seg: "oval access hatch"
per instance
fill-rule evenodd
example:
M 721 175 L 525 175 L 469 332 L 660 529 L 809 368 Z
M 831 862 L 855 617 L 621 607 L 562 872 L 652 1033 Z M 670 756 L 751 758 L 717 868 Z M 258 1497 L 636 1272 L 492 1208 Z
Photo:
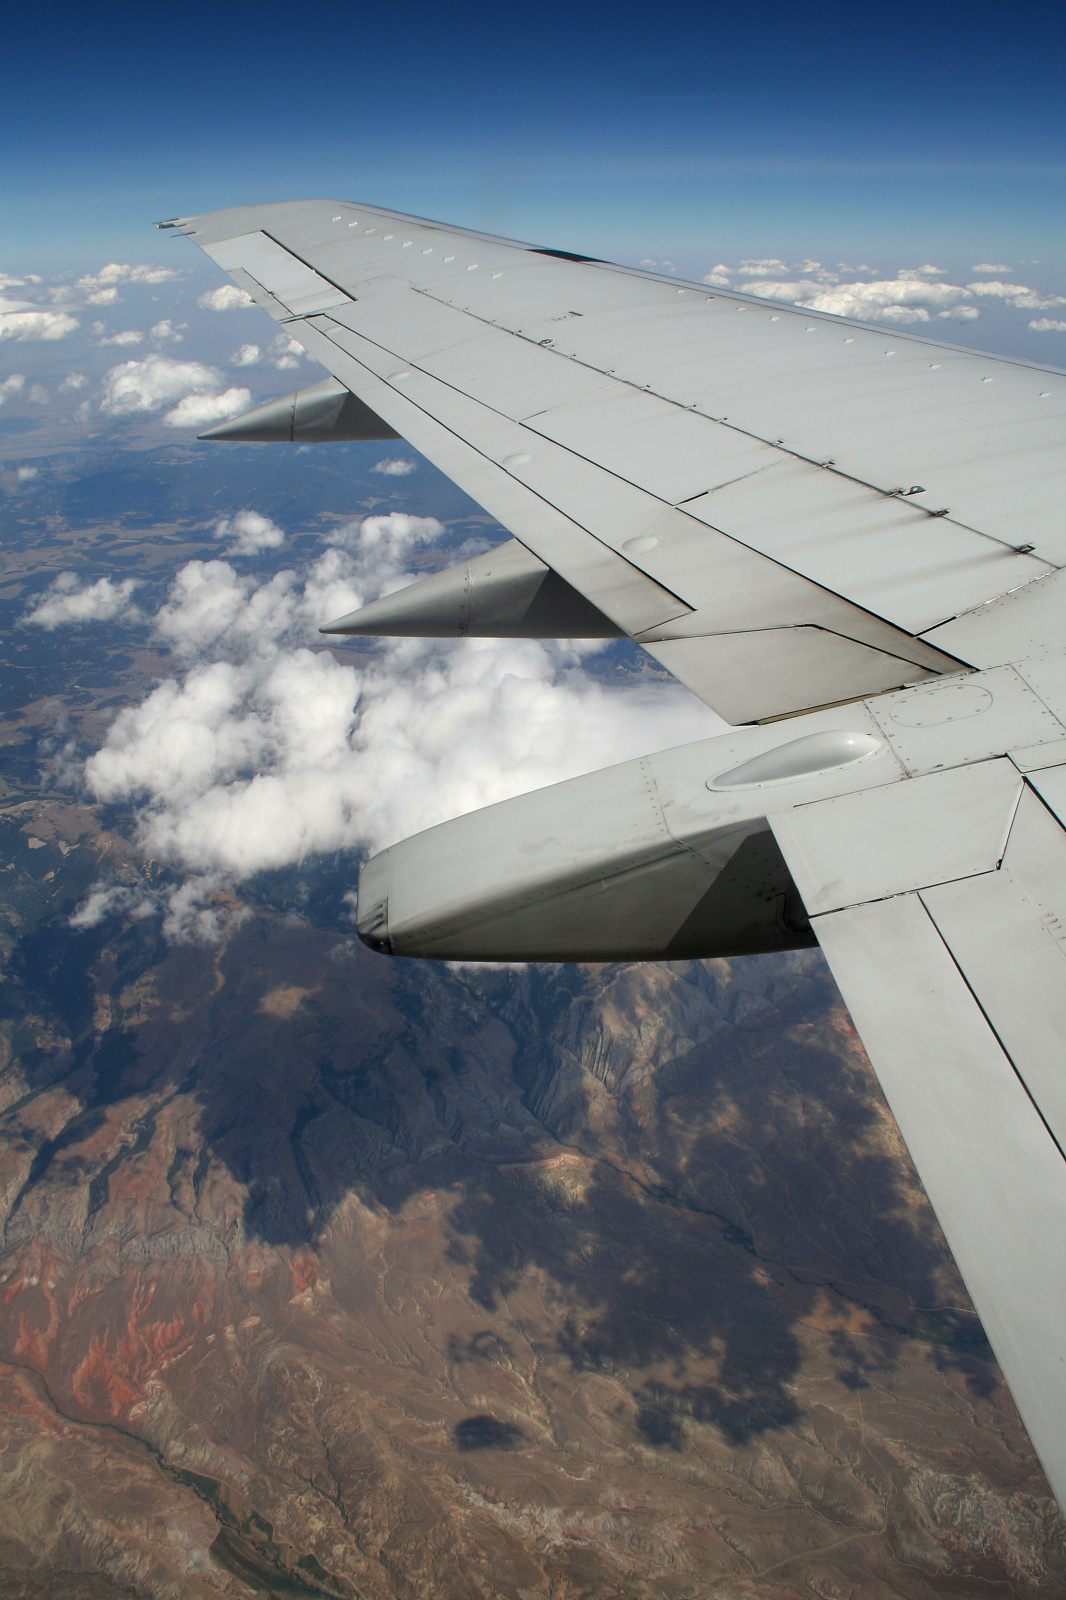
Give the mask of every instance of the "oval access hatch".
M 871 734 L 850 732 L 843 730 L 827 730 L 796 739 L 767 751 L 707 781 L 707 788 L 732 788 L 775 783 L 828 771 L 869 758 L 883 748 L 883 742 Z
M 889 713 L 893 722 L 900 726 L 917 729 L 943 725 L 949 722 L 981 714 L 989 709 L 993 703 L 993 696 L 985 687 L 964 678 L 939 682 L 909 693 L 894 704 Z

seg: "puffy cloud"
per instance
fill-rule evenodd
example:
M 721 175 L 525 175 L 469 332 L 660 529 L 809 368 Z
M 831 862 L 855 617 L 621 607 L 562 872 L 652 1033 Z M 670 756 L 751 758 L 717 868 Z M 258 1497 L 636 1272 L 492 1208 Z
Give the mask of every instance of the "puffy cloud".
M 986 273 L 990 274 L 1003 273 L 1009 273 L 1013 270 L 1009 265 L 1003 264 L 983 263 L 973 264 L 971 270 L 976 273 Z
M 66 375 L 60 384 L 59 389 L 60 393 L 74 392 L 83 388 L 87 380 L 84 373 L 73 371 Z
M 44 386 L 38 383 L 31 386 L 27 396 L 30 403 L 38 405 L 43 405 L 48 403 L 50 398 L 48 391 Z
M 109 336 L 102 337 L 99 342 L 104 346 L 127 346 L 142 343 L 145 335 L 139 330 L 130 329 L 121 331 Z
M 247 388 L 232 387 L 218 394 L 194 394 L 186 396 L 175 408 L 164 416 L 163 423 L 173 427 L 203 427 L 239 414 L 250 406 L 251 394 Z
M 251 577 L 240 577 L 227 562 L 197 560 L 186 563 L 177 575 L 168 599 L 155 618 L 157 633 L 170 644 L 179 658 L 190 661 L 219 648 L 239 655 L 260 650 L 270 654 L 296 621 L 297 601 L 294 572 L 284 571 L 258 586 Z M 361 603 L 356 595 L 353 605 Z
M 297 367 L 306 354 L 302 345 L 288 334 L 280 333 L 275 338 L 271 347 L 273 354 L 273 364 L 277 370 L 289 370 Z
M 184 336 L 183 331 L 186 325 L 182 324 L 176 329 L 169 318 L 158 321 L 150 330 L 150 337 L 155 341 L 160 343 L 167 342 L 181 342 Z
M 971 290 L 960 286 L 932 281 L 929 275 L 940 269 L 926 268 L 901 271 L 895 280 L 832 282 L 831 275 L 787 281 L 761 280 L 749 286 L 750 291 L 760 296 L 798 304 L 804 309 L 820 311 L 867 321 L 881 321 L 897 324 L 929 321 L 930 308 L 948 307 L 970 298 Z
M 971 321 L 976 319 L 981 315 L 978 308 L 969 304 L 962 304 L 949 309 L 942 310 L 937 313 L 939 318 L 957 321 Z
M 404 458 L 385 458 L 375 464 L 371 470 L 384 475 L 395 476 L 404 476 L 408 475 L 416 470 L 416 461 Z
M 110 369 L 103 381 L 101 410 L 110 415 L 127 415 L 153 412 L 168 404 L 173 406 L 162 420 L 172 427 L 199 427 L 235 415 L 249 405 L 251 397 L 247 388 L 231 388 L 220 393 L 221 375 L 215 370 L 195 361 L 181 361 L 156 353 L 138 361 L 132 360 Z
M 721 722 L 677 685 L 648 680 L 621 690 L 600 683 L 583 669 L 580 652 L 567 642 L 394 640 L 355 661 L 308 648 L 319 623 L 397 584 L 414 547 L 430 538 L 433 519 L 374 517 L 339 531 L 335 545 L 299 573 L 280 573 L 261 585 L 239 577 L 226 562 L 191 562 L 180 571 L 156 628 L 177 647 L 188 665 L 116 717 L 102 746 L 84 767 L 87 787 L 99 800 L 134 802 L 142 848 L 196 873 L 239 877 L 301 859 L 308 853 L 381 846 L 397 837 L 476 806 L 632 755 L 718 731 Z
M 968 286 L 973 293 L 980 296 L 996 298 L 1009 303 L 1018 309 L 1047 309 L 1066 304 L 1066 297 L 1054 295 L 1043 297 L 1027 286 L 995 280 L 974 282 Z
M 235 555 L 251 555 L 265 549 L 276 548 L 284 542 L 284 533 L 271 519 L 253 510 L 241 510 L 231 518 L 222 518 L 215 524 L 214 539 L 232 541 L 226 553 Z
M 24 374 L 13 373 L 0 383 L 0 406 L 13 395 L 18 393 L 23 389 L 26 380 Z
M 198 305 L 202 308 L 218 312 L 254 307 L 255 302 L 247 292 L 230 283 L 200 295 Z
M 122 415 L 155 411 L 165 404 L 176 402 L 190 393 L 217 392 L 220 380 L 218 373 L 213 369 L 195 361 L 178 361 L 160 354 L 152 354 L 139 361 L 131 360 L 111 368 L 104 377 L 101 409 L 107 414 Z
M 31 465 L 25 465 L 17 468 L 16 473 L 17 482 L 21 484 L 34 480 L 39 474 L 39 469 Z
M 261 351 L 259 345 L 252 343 L 246 343 L 241 345 L 237 351 L 230 356 L 230 365 L 242 367 L 258 364 L 261 359 Z
M 66 337 L 79 327 L 78 319 L 67 312 L 28 306 L 24 303 L 0 300 L 0 340 L 8 338 L 21 342 L 30 341 L 55 341 Z
M 116 584 L 106 577 L 82 588 L 75 573 L 67 570 L 57 577 L 37 605 L 23 620 L 51 631 L 61 626 L 112 620 L 123 614 L 127 620 L 136 620 L 139 616 L 132 604 L 132 595 L 138 584 L 136 580 L 128 579 Z
M 75 285 L 75 292 L 83 297 L 90 304 L 113 304 L 118 299 L 117 286 L 122 283 L 155 285 L 178 278 L 180 274 L 173 269 L 146 263 L 134 266 L 112 262 L 104 266 L 98 273 L 82 275 Z
M 728 287 L 731 280 L 731 269 L 723 264 L 717 264 L 711 272 L 705 275 L 702 281 L 706 284 L 717 287 Z
M 1050 331 L 1061 332 L 1066 332 L 1066 321 L 1057 319 L 1041 318 L 1030 320 L 1028 327 L 1035 331 L 1046 332 Z

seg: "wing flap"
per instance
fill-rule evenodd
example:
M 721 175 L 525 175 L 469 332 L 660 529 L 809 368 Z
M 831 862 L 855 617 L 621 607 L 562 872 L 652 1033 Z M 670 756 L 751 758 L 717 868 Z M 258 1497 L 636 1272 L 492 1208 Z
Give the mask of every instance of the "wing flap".
M 813 925 L 961 1271 L 1059 1503 L 1066 1504 L 1066 1279 L 1061 1242 L 1066 1236 L 1066 1163 L 918 894 L 909 894 L 813 918 Z
M 924 891 L 920 897 L 1060 1150 L 1066 1150 L 1066 1075 L 1063 1071 L 1063 1042 L 1066 1038 L 1066 956 L 1040 917 L 1005 870 Z
M 1012 762 L 1003 758 L 921 776 L 891 788 L 875 788 L 770 814 L 770 822 L 811 916 L 995 870 L 1002 858 L 1024 781 Z
M 577 589 L 589 580 L 590 564 L 603 568 L 604 589 L 584 589 L 590 600 L 629 633 L 640 638 L 697 694 L 733 720 L 749 720 L 898 686 L 959 664 L 814 584 L 552 441 L 532 436 L 517 421 L 455 389 L 328 317 L 308 322 L 333 348 L 308 345 L 345 382 Z M 805 666 L 801 677 L 751 677 L 752 630 L 773 630 L 775 622 L 808 631 L 791 642 L 788 658 Z M 646 594 L 678 597 L 659 620 L 645 622 L 629 601 L 644 591 L 639 572 L 654 585 Z M 624 560 L 623 613 L 618 611 L 620 567 L 609 580 L 605 566 L 608 549 Z M 695 637 L 741 635 L 735 654 L 717 644 L 701 649 Z M 689 635 L 682 647 L 652 648 L 670 626 Z M 402 425 L 381 400 L 382 392 L 400 397 L 406 419 Z M 784 662 L 780 648 L 767 654 L 767 662 Z M 590 537 L 601 549 L 592 564 Z M 815 659 L 819 643 L 825 646 L 820 666 Z M 435 425 L 447 425 L 446 439 Z
M 238 269 L 248 274 L 293 316 L 309 315 L 347 301 L 350 297 L 265 233 L 258 231 L 222 241 L 209 247 L 207 252 L 226 270 Z

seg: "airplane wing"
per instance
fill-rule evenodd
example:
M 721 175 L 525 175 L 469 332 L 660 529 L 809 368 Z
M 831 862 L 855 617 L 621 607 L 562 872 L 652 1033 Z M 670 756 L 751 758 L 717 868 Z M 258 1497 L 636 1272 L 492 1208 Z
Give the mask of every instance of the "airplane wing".
M 371 947 L 398 954 L 471 959 L 661 959 L 821 945 L 854 1018 L 1058 1499 L 1066 1507 L 1066 599 L 1064 375 L 817 313 L 344 202 L 256 206 L 173 220 L 334 376 L 211 432 L 218 439 L 405 437 L 512 532 L 511 543 L 330 624 L 326 633 L 629 635 L 737 728 L 733 732 L 505 802 L 402 841 L 365 864 L 360 878 L 359 933 Z

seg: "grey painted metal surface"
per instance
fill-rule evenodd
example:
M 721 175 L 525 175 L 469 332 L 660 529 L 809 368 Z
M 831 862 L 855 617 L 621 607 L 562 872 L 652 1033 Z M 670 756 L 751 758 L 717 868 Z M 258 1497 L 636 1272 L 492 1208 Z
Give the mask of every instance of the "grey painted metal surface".
M 328 379 L 265 403 L 241 415 L 219 424 L 198 436 L 199 440 L 250 443 L 294 442 L 299 443 L 397 439 L 401 436 L 335 378 Z
M 647 637 L 652 652 L 728 717 L 750 720 L 807 708 L 833 695 L 873 693 L 971 663 L 964 654 L 930 652 L 914 635 L 1048 571 L 1059 526 L 1048 508 L 1046 553 L 1020 554 L 1014 525 L 1020 496 L 1053 507 L 1062 380 L 1024 367 L 852 325 L 605 266 L 549 259 L 527 248 L 347 204 L 309 202 L 216 214 L 179 223 L 232 271 L 259 272 L 271 308 L 301 302 L 291 330 L 374 410 L 448 471 L 547 563 L 634 637 L 670 623 L 686 643 Z M 959 518 L 930 482 L 938 465 L 952 485 L 967 483 L 958 461 L 978 447 L 997 462 L 996 488 L 982 493 L 983 517 Z M 1010 468 L 996 445 L 1015 408 L 1033 410 L 1023 473 Z M 778 688 L 745 698 L 750 655 L 762 643 L 777 662 Z M 737 644 L 745 664 L 731 673 L 722 634 L 774 633 Z M 832 415 L 834 439 L 857 454 L 823 451 L 818 428 Z M 787 628 L 821 628 L 825 639 L 776 637 Z M 295 288 L 276 252 L 284 245 L 292 252 Z M 333 291 L 327 316 L 312 309 Z M 765 368 L 758 397 L 750 374 Z
M 580 593 L 517 541 L 510 541 L 493 550 L 406 587 L 319 628 L 322 634 L 377 636 L 574 638 L 623 637 L 622 631 Z
M 517 536 L 516 542 L 340 620 L 346 631 L 547 632 L 579 600 L 644 646 L 709 703 L 737 722 L 788 716 L 522 796 L 399 842 L 364 865 L 359 887 L 358 932 L 374 948 L 418 956 L 567 960 L 738 954 L 821 940 L 1060 1501 L 1066 1507 L 1066 1098 L 1060 1060 L 1066 1023 L 1066 663 L 1064 375 L 894 332 L 599 263 L 553 259 L 529 247 L 385 211 L 333 202 L 296 202 L 179 220 L 180 225 L 385 424 L 417 446 Z

